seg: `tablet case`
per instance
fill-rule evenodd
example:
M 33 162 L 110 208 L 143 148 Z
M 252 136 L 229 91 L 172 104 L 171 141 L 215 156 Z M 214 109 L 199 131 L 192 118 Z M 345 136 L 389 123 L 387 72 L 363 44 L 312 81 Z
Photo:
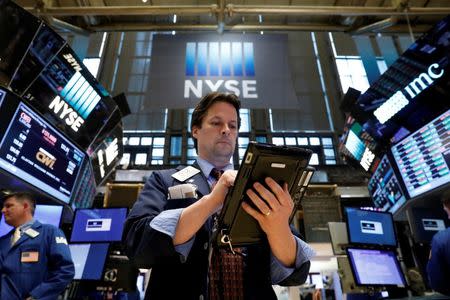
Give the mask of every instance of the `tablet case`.
M 220 247 L 230 247 L 231 251 L 234 252 L 233 247 L 238 247 L 260 242 L 265 238 L 265 234 L 260 228 L 258 222 L 241 208 L 241 201 L 247 201 L 252 205 L 251 201 L 245 193 L 247 189 L 251 188 L 254 182 L 257 181 L 264 184 L 264 178 L 271 177 L 280 184 L 284 182 L 288 183 L 289 191 L 294 203 L 294 208 L 288 221 L 291 222 L 315 170 L 307 165 L 312 154 L 311 150 L 306 149 L 295 146 L 278 146 L 269 144 L 250 142 L 248 146 L 236 178 L 234 186 L 227 195 L 219 217 L 215 225 L 214 237 L 216 244 Z

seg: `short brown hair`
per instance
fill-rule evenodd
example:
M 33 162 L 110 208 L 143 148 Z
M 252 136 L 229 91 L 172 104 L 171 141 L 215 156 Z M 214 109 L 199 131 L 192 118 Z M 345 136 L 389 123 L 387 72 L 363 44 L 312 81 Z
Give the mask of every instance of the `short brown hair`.
M 20 202 L 27 201 L 30 203 L 32 217 L 34 214 L 36 206 L 36 202 L 34 198 L 31 193 L 25 192 L 14 192 L 10 194 L 8 194 L 4 197 L 2 202 L 4 203 L 7 199 L 14 197 L 16 200 Z
M 450 210 L 450 189 L 446 191 L 441 195 L 441 200 L 442 204 L 449 208 Z
M 217 92 L 213 92 L 204 96 L 196 106 L 192 114 L 191 125 L 190 124 L 191 133 L 194 126 L 201 128 L 204 117 L 206 116 L 209 109 L 212 105 L 218 102 L 224 102 L 233 105 L 236 110 L 237 115 L 238 119 L 238 130 L 241 122 L 239 112 L 241 104 L 238 98 L 235 94 L 226 94 Z M 194 146 L 197 152 L 197 142 L 196 138 L 192 137 L 194 142 Z

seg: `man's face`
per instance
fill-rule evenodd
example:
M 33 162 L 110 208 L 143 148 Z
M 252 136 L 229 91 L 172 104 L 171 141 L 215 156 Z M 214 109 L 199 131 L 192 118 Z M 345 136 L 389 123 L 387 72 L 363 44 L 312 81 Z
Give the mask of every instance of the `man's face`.
M 443 205 L 443 208 L 447 214 L 448 218 L 449 220 L 450 218 L 450 208 L 445 205 Z
M 26 213 L 26 210 L 29 205 L 26 201 L 17 201 L 15 197 L 10 197 L 4 202 L 2 210 L 3 216 L 4 214 L 5 222 L 9 225 L 15 227 L 21 225 L 20 222 L 23 220 Z
M 225 102 L 217 102 L 208 109 L 206 116 L 203 118 L 201 128 L 194 126 L 192 130 L 193 137 L 197 138 L 198 151 L 198 155 L 202 158 L 214 163 L 225 163 L 229 162 L 235 148 L 236 141 L 238 134 L 238 118 L 236 110 L 233 105 Z

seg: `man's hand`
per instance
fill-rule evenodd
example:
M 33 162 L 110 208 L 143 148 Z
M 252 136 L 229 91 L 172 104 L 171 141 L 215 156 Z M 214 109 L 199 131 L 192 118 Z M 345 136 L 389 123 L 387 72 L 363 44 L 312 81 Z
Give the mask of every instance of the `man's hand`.
M 213 201 L 215 202 L 217 209 L 221 208 L 228 192 L 230 188 L 234 185 L 235 177 L 236 179 L 237 171 L 235 170 L 226 170 L 222 175 L 218 181 L 214 186 L 211 193 L 209 194 L 209 198 Z

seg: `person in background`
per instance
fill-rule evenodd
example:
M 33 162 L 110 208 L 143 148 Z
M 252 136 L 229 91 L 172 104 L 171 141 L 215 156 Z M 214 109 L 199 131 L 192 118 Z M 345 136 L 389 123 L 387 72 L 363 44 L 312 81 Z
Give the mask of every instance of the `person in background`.
M 270 178 L 265 178 L 265 186 L 259 182 L 246 192 L 257 210 L 244 202 L 243 209 L 258 221 L 267 238 L 265 243 L 241 248 L 236 255 L 215 249 L 211 254 L 211 238 L 214 216 L 221 208 L 228 191 L 233 185 L 237 173 L 230 162 L 235 149 L 240 122 L 239 115 L 240 103 L 235 95 L 216 93 L 207 94 L 196 106 L 192 115 L 191 131 L 198 156 L 197 161 L 191 166 L 153 172 L 147 181 L 125 224 L 123 239 L 126 246 L 126 254 L 140 267 L 153 268 L 146 292 L 146 299 L 277 299 L 271 284 L 288 285 L 300 285 L 306 280 L 310 265 L 309 260 L 314 254 L 310 246 L 293 233 L 289 225 L 289 217 L 294 207 L 287 185 L 281 186 Z
M 26 299 L 55 300 L 64 290 L 67 285 L 72 281 L 75 271 L 67 241 L 62 231 L 53 225 L 43 224 L 33 218 L 36 204 L 30 193 L 18 192 L 4 196 L 2 212 L 6 223 L 15 228 L 0 239 L 0 299 Z
M 431 245 L 430 257 L 427 266 L 427 271 L 430 285 L 432 289 L 445 295 L 450 296 L 450 228 L 436 233 L 433 237 Z M 447 214 L 450 220 L 450 190 L 446 190 L 441 197 L 443 208 Z

